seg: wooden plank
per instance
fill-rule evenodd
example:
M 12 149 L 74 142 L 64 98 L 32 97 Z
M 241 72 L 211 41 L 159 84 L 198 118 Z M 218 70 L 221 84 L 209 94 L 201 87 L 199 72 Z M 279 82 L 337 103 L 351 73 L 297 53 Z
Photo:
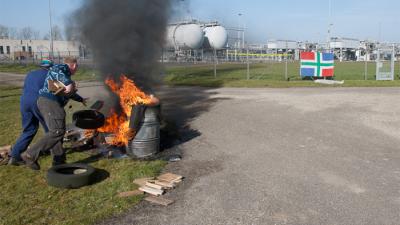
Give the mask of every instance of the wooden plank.
M 149 181 L 147 182 L 146 182 L 145 186 L 146 186 L 160 190 L 162 190 L 165 188 L 162 186 L 158 185 L 153 182 L 155 181 Z
M 60 94 L 60 93 L 66 89 L 64 84 L 61 82 L 57 80 L 48 80 L 48 86 L 50 91 L 52 92 L 56 95 Z
M 140 195 L 144 194 L 144 192 L 139 190 L 136 190 L 132 191 L 122 192 L 118 193 L 118 197 L 131 197 Z
M 153 203 L 165 206 L 167 206 L 173 203 L 175 201 L 171 200 L 158 196 L 149 196 L 145 198 L 145 200 L 150 202 Z
M 179 180 L 174 180 L 173 182 L 174 184 L 178 184 L 182 182 L 182 179 L 177 179 Z
M 169 182 L 169 183 L 181 180 L 183 177 L 183 176 L 170 173 L 166 173 L 164 174 L 163 174 L 157 177 L 158 180 L 162 181 Z
M 147 182 L 152 180 L 155 178 L 151 177 L 146 177 L 144 178 L 139 178 L 134 180 L 133 183 L 134 183 L 140 186 L 145 186 Z
M 140 190 L 147 193 L 158 196 L 163 194 L 164 192 L 165 191 L 153 188 L 147 186 L 143 186 L 138 189 Z
M 175 186 L 175 184 L 173 183 L 171 183 L 163 181 L 155 180 L 154 183 L 161 186 L 165 188 L 174 188 Z

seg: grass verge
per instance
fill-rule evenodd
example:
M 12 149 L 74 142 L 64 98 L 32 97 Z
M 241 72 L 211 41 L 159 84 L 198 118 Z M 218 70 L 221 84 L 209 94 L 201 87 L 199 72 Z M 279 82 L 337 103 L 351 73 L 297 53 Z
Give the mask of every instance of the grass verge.
M 21 74 L 26 74 L 31 71 L 35 70 L 39 68 L 36 64 L 0 64 L 0 72 L 10 73 Z M 84 67 L 80 67 L 76 74 L 74 75 L 73 79 L 77 81 L 93 81 L 97 79 L 96 70 Z
M 157 175 L 165 165 L 165 161 L 138 161 L 127 159 L 102 159 L 90 165 L 109 173 L 109 177 L 101 182 L 75 190 L 67 190 L 54 188 L 47 185 L 46 180 L 46 172 L 51 163 L 51 156 L 46 156 L 39 159 L 42 168 L 39 173 L 23 167 L 0 166 L 0 225 L 19 224 L 48 224 L 61 225 L 92 224 L 107 217 L 121 213 L 139 202 L 143 196 L 120 198 L 115 195 L 119 192 L 133 190 L 138 187 L 131 182 L 136 178 Z M 13 143 L 20 133 L 19 97 L 21 92 L 21 88 L 0 86 L 0 126 L 0 146 Z M 67 159 L 70 163 L 87 159 L 90 155 L 81 151 L 67 154 Z
M 250 65 L 249 79 L 247 79 L 247 65 L 243 64 L 219 64 L 217 67 L 217 75 L 215 78 L 213 65 L 196 65 L 173 67 L 166 68 L 166 74 L 165 81 L 168 85 L 185 86 L 227 87 L 270 87 L 274 88 L 295 87 L 331 87 L 331 85 L 325 85 L 317 84 L 312 81 L 302 80 L 299 76 L 299 62 L 292 62 L 288 63 L 288 82 L 285 77 L 285 63 L 273 62 L 267 63 L 259 63 Z M 375 63 L 368 63 L 367 80 L 364 80 L 365 72 L 365 64 L 362 62 L 335 62 L 335 80 L 345 80 L 344 85 L 338 85 L 342 87 L 400 87 L 400 77 L 396 76 L 394 81 L 375 81 Z M 399 65 L 395 66 L 395 74 L 399 74 Z

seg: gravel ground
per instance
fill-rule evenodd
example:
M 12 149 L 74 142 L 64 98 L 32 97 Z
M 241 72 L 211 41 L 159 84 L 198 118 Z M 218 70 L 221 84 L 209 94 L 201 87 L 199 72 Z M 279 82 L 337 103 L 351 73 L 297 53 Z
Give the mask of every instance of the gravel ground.
M 364 225 L 399 224 L 400 218 L 400 136 L 400 106 L 399 102 L 400 92 L 399 88 L 302 88 L 280 89 L 238 89 L 232 88 L 212 89 L 190 88 L 165 88 L 157 94 L 163 98 L 165 114 L 176 118 L 185 129 L 184 138 L 181 144 L 174 147 L 183 151 L 183 161 L 169 164 L 165 170 L 183 174 L 186 178 L 178 188 L 164 196 L 175 201 L 173 205 L 166 207 L 156 206 L 144 201 L 126 213 L 104 221 L 98 224 L 151 224 L 176 225 L 199 224 L 284 224 L 303 225 L 323 224 Z

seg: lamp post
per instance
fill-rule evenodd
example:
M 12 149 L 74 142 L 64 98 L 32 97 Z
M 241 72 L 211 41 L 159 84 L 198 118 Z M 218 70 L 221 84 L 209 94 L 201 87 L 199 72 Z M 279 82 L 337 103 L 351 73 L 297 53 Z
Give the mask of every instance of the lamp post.
M 49 58 L 51 58 L 52 60 L 53 56 L 53 37 L 52 22 L 51 6 L 51 0 L 48 1 L 49 5 L 49 15 L 50 31 L 50 49 Z
M 241 16 L 243 15 L 242 13 L 238 13 L 239 20 L 238 21 L 238 37 L 237 42 L 238 44 L 238 48 L 243 48 L 243 44 L 241 44 L 241 39 L 240 41 L 241 37 L 240 33 L 241 21 Z
M 330 43 L 331 39 L 332 25 L 333 27 L 332 18 L 332 0 L 329 0 L 329 20 L 328 31 L 327 44 L 327 48 L 329 52 L 332 52 L 331 49 Z

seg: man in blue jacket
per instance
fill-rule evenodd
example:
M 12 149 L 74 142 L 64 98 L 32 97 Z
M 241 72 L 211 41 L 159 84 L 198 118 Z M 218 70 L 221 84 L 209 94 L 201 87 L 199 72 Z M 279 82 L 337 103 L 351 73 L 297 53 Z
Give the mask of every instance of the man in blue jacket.
M 37 100 L 39 96 L 39 91 L 43 86 L 45 80 L 49 69 L 54 63 L 50 60 L 42 60 L 40 64 L 40 69 L 28 73 L 26 77 L 24 82 L 23 93 L 20 99 L 20 109 L 22 120 L 22 133 L 16 142 L 13 146 L 11 152 L 11 157 L 8 164 L 17 166 L 23 163 L 23 161 L 19 155 L 26 150 L 28 146 L 31 142 L 36 134 L 39 128 L 39 122 L 47 133 L 48 129 L 42 116 L 37 106 Z
M 64 108 L 70 99 L 86 104 L 86 100 L 84 99 L 76 93 L 77 89 L 74 81 L 72 81 L 71 77 L 78 69 L 77 59 L 70 57 L 64 58 L 64 64 L 55 65 L 49 70 L 43 87 L 39 92 L 39 97 L 37 103 L 39 109 L 44 119 L 49 130 L 39 141 L 21 155 L 21 157 L 28 167 L 34 170 L 40 170 L 40 166 L 37 161 L 39 157 L 40 152 L 51 150 L 53 158 L 53 165 L 56 165 L 65 163 L 65 153 L 62 145 L 63 143 L 63 138 L 66 131 L 65 124 L 65 118 L 66 114 Z M 61 92 L 54 91 L 49 84 L 54 82 L 58 82 L 63 87 Z

